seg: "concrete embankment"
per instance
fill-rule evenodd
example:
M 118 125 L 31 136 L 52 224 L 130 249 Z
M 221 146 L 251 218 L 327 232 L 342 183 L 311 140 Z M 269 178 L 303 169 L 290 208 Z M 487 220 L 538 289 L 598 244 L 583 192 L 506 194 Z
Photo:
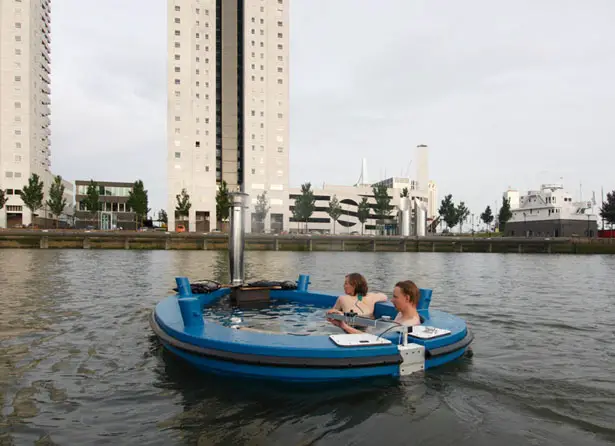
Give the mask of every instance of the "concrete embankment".
M 615 254 L 615 239 L 579 238 L 496 237 L 486 238 L 430 236 L 426 237 L 332 235 L 314 235 L 302 234 L 290 235 L 246 234 L 245 241 L 247 250 L 311 251 L 401 252 L 481 252 L 504 253 L 560 253 Z M 181 249 L 204 250 L 226 250 L 228 245 L 227 235 L 222 233 L 169 233 L 158 231 L 137 232 L 129 231 L 39 230 L 16 229 L 0 230 L 0 248 L 30 248 L 53 249 L 63 248 L 86 249 Z

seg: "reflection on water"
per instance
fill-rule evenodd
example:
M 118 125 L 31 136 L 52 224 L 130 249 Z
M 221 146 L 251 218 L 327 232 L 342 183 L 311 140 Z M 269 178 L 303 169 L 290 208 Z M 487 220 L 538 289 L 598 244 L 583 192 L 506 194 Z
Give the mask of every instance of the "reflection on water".
M 247 279 L 293 280 L 301 273 L 311 274 L 312 289 L 342 291 L 343 275 L 354 270 L 365 274 L 372 289 L 390 293 L 396 281 L 407 278 L 434 289 L 433 306 L 465 316 L 475 333 L 474 357 L 431 372 L 402 379 L 301 387 L 216 376 L 197 372 L 163 351 L 148 326 L 148 316 L 155 303 L 173 288 L 175 275 L 228 282 L 226 252 L 192 251 L 0 250 L 0 444 L 31 444 L 41 439 L 61 444 L 369 444 L 384 440 L 391 444 L 514 444 L 605 444 L 614 441 L 615 395 L 615 313 L 612 287 L 615 257 L 414 253 L 328 253 L 246 252 Z

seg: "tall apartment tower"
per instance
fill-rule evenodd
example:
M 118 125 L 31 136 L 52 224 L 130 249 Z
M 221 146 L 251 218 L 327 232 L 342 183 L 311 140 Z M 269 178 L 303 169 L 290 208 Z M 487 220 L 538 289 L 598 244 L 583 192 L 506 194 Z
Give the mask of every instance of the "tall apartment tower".
M 0 0 L 0 188 L 6 191 L 8 198 L 5 209 L 0 210 L 0 219 L 15 223 L 30 224 L 32 217 L 30 211 L 24 206 L 20 196 L 22 187 L 26 184 L 31 173 L 37 173 L 45 183 L 46 193 L 52 177 L 50 170 L 50 51 L 51 37 L 50 28 L 50 0 Z M 5 225 L 6 221 L 0 221 L 0 227 Z
M 246 214 L 246 231 L 280 230 L 288 227 L 288 209 L 289 87 L 289 23 L 288 0 L 168 0 L 168 111 L 167 115 L 168 161 L 168 188 L 167 211 L 170 231 L 175 230 L 176 197 L 184 188 L 190 196 L 191 207 L 187 218 L 179 216 L 177 220 L 187 220 L 189 231 L 208 231 L 217 228 L 216 191 L 223 180 L 231 191 L 242 191 L 249 194 L 249 210 Z M 263 224 L 255 220 L 254 212 L 257 196 L 265 192 L 270 209 Z

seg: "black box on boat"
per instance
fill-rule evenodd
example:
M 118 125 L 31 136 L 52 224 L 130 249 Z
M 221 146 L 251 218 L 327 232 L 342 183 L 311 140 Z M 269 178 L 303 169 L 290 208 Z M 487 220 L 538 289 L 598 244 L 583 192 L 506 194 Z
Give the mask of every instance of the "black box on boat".
M 242 307 L 250 306 L 250 307 L 254 306 L 262 308 L 268 305 L 270 301 L 270 291 L 271 287 L 234 287 L 231 291 L 231 302 L 236 305 Z

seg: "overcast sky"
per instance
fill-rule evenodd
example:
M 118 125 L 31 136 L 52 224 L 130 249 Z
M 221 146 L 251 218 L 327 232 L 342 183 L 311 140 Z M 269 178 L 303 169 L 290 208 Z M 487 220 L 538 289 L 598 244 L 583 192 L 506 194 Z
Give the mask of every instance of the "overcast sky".
M 577 199 L 582 182 L 584 198 L 615 188 L 615 0 L 463 0 L 288 0 L 291 5 L 291 122 L 290 167 L 291 187 L 310 180 L 318 188 L 323 184 L 353 184 L 359 177 L 362 157 L 367 158 L 369 181 L 406 172 L 418 143 L 430 146 L 430 178 L 438 183 L 440 198 L 451 192 L 455 201 L 464 200 L 476 214 L 495 202 L 508 186 L 523 190 L 562 179 Z M 59 0 L 52 3 L 52 170 L 70 180 L 85 179 L 132 181 L 141 177 L 149 191 L 151 207 L 158 210 L 166 201 L 166 0 Z

